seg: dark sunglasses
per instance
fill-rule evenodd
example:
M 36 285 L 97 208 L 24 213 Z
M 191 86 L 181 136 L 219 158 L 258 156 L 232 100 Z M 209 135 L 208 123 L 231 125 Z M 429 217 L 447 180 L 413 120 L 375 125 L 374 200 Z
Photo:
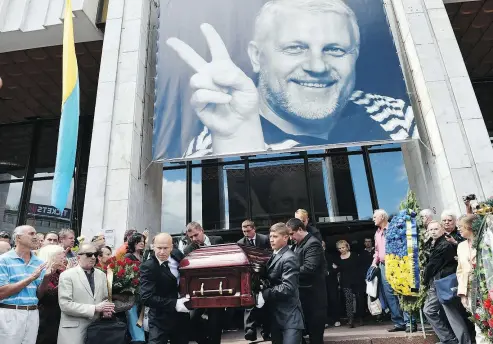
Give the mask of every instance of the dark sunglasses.
M 77 255 L 81 256 L 84 255 L 88 258 L 92 258 L 93 256 L 96 257 L 98 256 L 98 253 L 96 252 L 88 252 L 84 253 L 80 253 Z

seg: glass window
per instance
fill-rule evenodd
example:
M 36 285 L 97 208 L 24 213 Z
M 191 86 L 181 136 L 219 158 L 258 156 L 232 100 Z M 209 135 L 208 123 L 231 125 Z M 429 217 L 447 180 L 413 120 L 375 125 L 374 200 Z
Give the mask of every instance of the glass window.
M 235 164 L 233 165 L 227 165 L 205 166 L 201 168 L 194 168 L 192 171 L 192 192 L 197 198 L 192 200 L 192 214 L 198 217 L 197 213 L 201 212 L 200 216 L 204 230 L 215 230 L 237 228 L 241 228 L 241 222 L 246 219 L 248 207 L 245 177 L 245 164 Z
M 350 156 L 334 156 L 323 158 L 309 159 L 309 168 L 311 192 L 315 210 L 315 219 L 317 223 L 332 222 L 350 221 L 369 218 L 372 214 L 371 203 L 363 161 L 361 155 L 354 155 Z
M 162 200 L 161 225 L 161 231 L 173 234 L 183 233 L 186 225 L 186 169 L 179 169 L 177 170 L 163 170 Z
M 0 230 L 12 231 L 16 226 L 18 215 L 21 194 L 23 183 L 21 182 L 16 182 L 12 183 L 6 183 L 0 184 Z
M 31 195 L 27 206 L 26 223 L 35 225 L 37 232 L 47 232 L 52 230 L 50 222 L 53 223 L 55 222 L 63 224 L 63 227 L 70 227 L 71 221 L 71 212 L 73 197 L 73 179 L 71 185 L 69 195 L 66 202 L 64 211 L 61 212 L 51 205 L 51 196 L 53 180 L 38 180 L 32 182 Z
M 0 147 L 5 148 L 0 150 L 0 181 L 4 181 L 23 178 L 26 165 L 28 161 L 31 147 L 32 127 L 31 125 L 9 125 L 1 128 L 0 135 Z
M 257 226 L 267 226 L 280 221 L 284 222 L 293 217 L 296 209 L 303 208 L 309 211 L 309 205 L 303 159 L 294 159 L 285 161 L 254 163 L 250 163 L 250 178 L 252 210 L 253 219 Z
M 376 153 L 370 154 L 370 158 L 377 195 L 379 207 L 386 210 L 389 215 L 394 214 L 399 210 L 399 204 L 406 196 L 409 187 L 407 175 L 403 159 L 402 152 L 398 151 L 399 152 Z
M 53 176 L 55 167 L 57 148 L 59 121 L 50 121 L 42 124 L 39 129 L 39 138 L 36 150 L 36 156 L 34 173 L 34 177 L 42 177 Z

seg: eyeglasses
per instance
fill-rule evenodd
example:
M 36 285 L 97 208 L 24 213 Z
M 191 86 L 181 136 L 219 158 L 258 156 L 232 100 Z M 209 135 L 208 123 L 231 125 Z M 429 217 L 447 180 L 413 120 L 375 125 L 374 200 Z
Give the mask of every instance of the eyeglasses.
M 8 233 L 4 232 L 0 232 L 0 238 L 6 239 L 10 239 L 10 235 Z
M 97 257 L 98 253 L 96 252 L 87 252 L 85 253 L 81 253 L 77 254 L 80 256 L 84 255 L 88 258 Z

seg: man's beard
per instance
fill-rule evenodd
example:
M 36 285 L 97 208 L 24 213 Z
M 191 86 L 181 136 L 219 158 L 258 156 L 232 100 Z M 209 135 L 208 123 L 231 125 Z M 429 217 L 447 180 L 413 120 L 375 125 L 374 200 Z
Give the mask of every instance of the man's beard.
M 342 90 L 340 90 L 337 83 L 331 86 L 331 90 L 325 96 L 321 93 L 319 97 L 315 97 L 314 94 L 303 96 L 302 91 L 295 95 L 288 91 L 288 87 L 282 87 L 278 81 L 273 85 L 268 83 L 269 75 L 265 70 L 261 70 L 259 74 L 259 84 L 258 88 L 260 93 L 274 112 L 279 115 L 285 114 L 292 118 L 304 120 L 322 120 L 332 116 L 338 113 L 346 103 L 345 99 L 341 105 L 340 97 Z M 299 87 L 301 90 L 301 84 L 293 87 Z

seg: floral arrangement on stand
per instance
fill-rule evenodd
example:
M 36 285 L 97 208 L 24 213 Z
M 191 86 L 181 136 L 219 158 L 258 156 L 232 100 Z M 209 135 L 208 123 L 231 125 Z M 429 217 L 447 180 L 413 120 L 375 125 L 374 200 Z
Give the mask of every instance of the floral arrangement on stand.
M 398 294 L 408 296 L 416 296 L 420 285 L 418 258 L 418 236 L 416 220 L 417 214 L 412 209 L 401 210 L 393 217 L 386 231 L 386 254 L 385 258 L 386 268 L 386 277 L 393 290 Z
M 400 210 L 404 212 L 400 220 L 401 224 L 404 220 L 407 228 L 401 228 L 399 232 L 400 236 L 399 240 L 407 250 L 399 252 L 405 256 L 407 251 L 411 248 L 412 259 L 407 255 L 406 261 L 407 270 L 406 274 L 411 275 L 412 270 L 412 280 L 409 281 L 406 289 L 406 293 L 399 293 L 398 295 L 401 308 L 413 316 L 417 317 L 425 302 L 427 295 L 427 287 L 422 283 L 424 267 L 427 259 L 424 247 L 426 239 L 426 232 L 420 216 L 416 216 L 420 211 L 416 196 L 412 191 L 408 191 L 406 198 L 400 203 Z M 409 220 L 411 227 L 409 233 L 411 237 L 409 242 L 408 238 L 408 229 L 407 224 Z M 408 246 L 411 241 L 411 247 Z
M 471 319 L 477 325 L 486 339 L 493 344 L 493 198 L 491 198 L 481 204 L 479 208 L 474 211 L 479 217 L 473 222 L 473 229 L 475 240 L 473 244 L 477 251 L 476 260 L 476 264 L 474 267 L 474 274 L 472 282 L 472 300 L 476 300 L 472 304 L 472 315 Z
M 103 267 L 100 263 L 95 267 L 106 273 L 109 287 L 109 297 L 115 302 L 115 312 L 122 312 L 131 309 L 139 296 L 140 262 L 125 258 L 117 259 L 114 257 Z

